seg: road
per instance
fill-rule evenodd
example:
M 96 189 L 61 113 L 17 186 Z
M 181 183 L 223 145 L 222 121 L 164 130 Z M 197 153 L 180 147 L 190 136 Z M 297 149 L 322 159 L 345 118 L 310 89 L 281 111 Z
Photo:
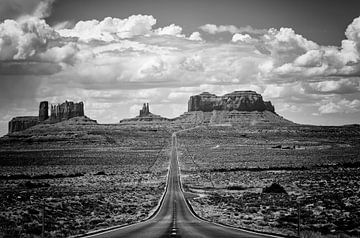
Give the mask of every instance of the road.
M 167 188 L 165 194 L 157 212 L 152 217 L 146 221 L 132 225 L 88 236 L 86 237 L 101 238 L 113 238 L 117 237 L 136 238 L 166 238 L 170 237 L 185 238 L 199 238 L 204 237 L 208 238 L 235 237 L 260 238 L 271 237 L 276 237 L 278 236 L 265 235 L 224 226 L 205 221 L 198 218 L 193 214 L 186 202 L 181 186 L 180 175 L 177 153 L 177 143 L 176 132 L 172 136 L 171 161 L 167 181 Z

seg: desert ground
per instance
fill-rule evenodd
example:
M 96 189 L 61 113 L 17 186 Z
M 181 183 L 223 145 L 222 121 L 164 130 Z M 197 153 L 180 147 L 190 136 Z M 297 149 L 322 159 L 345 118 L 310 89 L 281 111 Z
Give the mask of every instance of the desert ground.
M 43 211 L 45 211 L 44 222 L 45 237 L 67 237 L 112 226 L 130 224 L 147 218 L 156 207 L 165 189 L 165 181 L 168 168 L 168 150 L 170 141 L 166 132 L 153 128 L 136 129 L 129 127 L 124 128 L 114 125 L 94 125 L 81 118 L 80 122 L 75 118 L 68 121 L 52 125 L 42 125 L 37 128 L 16 134 L 9 139 L 1 140 L 0 153 L 0 197 L 2 201 L 0 209 L 0 237 L 39 237 L 42 232 Z
M 358 179 L 360 174 L 360 126 L 340 127 L 291 126 L 285 127 L 248 126 L 244 127 L 214 126 L 199 126 L 193 129 L 178 132 L 178 148 L 182 182 L 188 199 L 195 212 L 204 219 L 233 226 L 291 236 L 296 235 L 298 220 L 298 206 L 300 210 L 302 237 L 311 237 L 305 234 L 321 234 L 326 237 L 360 237 L 360 183 Z M 172 132 L 182 129 L 173 125 L 131 126 L 95 124 L 83 118 L 75 118 L 56 124 L 43 124 L 0 139 L 0 197 L 2 201 L 0 211 L 1 237 L 40 237 L 44 218 L 44 237 L 68 237 L 113 226 L 138 222 L 150 216 L 155 209 L 164 191 L 169 162 L 169 151 Z
M 187 192 L 192 193 L 190 201 L 192 206 L 199 216 L 209 220 L 238 227 L 271 232 L 286 235 L 296 235 L 298 224 L 298 211 L 300 206 L 300 219 L 302 237 L 312 233 L 314 238 L 323 235 L 327 237 L 360 237 L 360 184 L 359 180 L 360 170 L 360 126 L 336 127 L 299 126 L 274 128 L 268 127 L 209 127 L 201 126 L 193 130 L 184 131 L 178 135 L 182 180 Z

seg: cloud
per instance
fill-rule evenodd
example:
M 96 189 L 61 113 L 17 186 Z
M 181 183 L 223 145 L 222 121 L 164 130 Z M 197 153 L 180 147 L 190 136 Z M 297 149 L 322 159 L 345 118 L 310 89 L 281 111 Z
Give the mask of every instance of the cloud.
M 289 28 L 280 28 L 280 30 L 270 29 L 263 37 L 265 45 L 270 52 L 275 66 L 280 66 L 286 63 L 290 63 L 294 61 L 298 57 L 304 54 L 310 50 L 315 50 L 320 47 L 314 42 L 310 41 L 306 39 L 300 35 L 296 34 L 293 29 Z
M 352 113 L 359 112 L 360 110 L 360 100 L 356 99 L 352 100 L 342 99 L 338 100 L 334 100 L 326 101 L 321 102 L 321 107 L 320 105 L 319 110 L 320 114 L 340 113 Z
M 258 34 L 262 34 L 266 32 L 266 30 L 262 29 L 255 29 L 250 26 L 243 27 L 239 27 L 232 25 L 222 25 L 206 24 L 201 26 L 198 28 L 205 32 L 211 34 L 216 34 L 226 32 L 233 34 L 238 33 L 245 33 Z
M 61 46 L 57 46 L 49 48 L 45 52 L 41 53 L 39 57 L 43 60 L 47 62 L 53 62 L 70 64 L 74 64 L 76 55 L 79 51 L 80 50 L 77 44 L 76 44 L 72 42 L 69 43 Z
M 171 25 L 161 28 L 159 28 L 155 30 L 155 34 L 162 35 L 170 35 L 180 37 L 185 37 L 185 35 L 181 34 L 182 32 L 182 27 L 178 26 L 174 24 L 171 24 Z
M 74 27 L 70 29 L 62 29 L 58 30 L 59 34 L 64 37 L 76 37 L 80 40 L 86 42 L 93 40 L 99 40 L 107 42 L 111 42 L 120 39 L 130 38 L 135 36 L 148 34 L 152 31 L 152 26 L 156 24 L 156 20 L 153 16 L 147 15 L 133 15 L 129 17 L 124 19 L 108 17 L 101 21 L 95 20 L 84 21 L 80 21 L 76 23 Z M 170 32 L 170 27 L 163 30 Z
M 349 26 L 346 31 L 346 35 L 348 39 L 343 40 L 340 48 L 333 46 L 322 46 L 315 43 L 294 32 L 294 30 L 290 28 L 271 29 L 258 40 L 255 44 L 258 49 L 266 49 L 260 52 L 272 56 L 269 60 L 259 67 L 263 76 L 269 78 L 286 81 L 299 80 L 313 80 L 314 77 L 323 77 L 349 75 L 358 75 L 360 71 L 360 61 L 358 45 L 359 44 L 357 34 L 360 33 L 359 21 L 357 17 Z
M 79 49 L 76 43 L 64 40 L 54 29 L 44 21 L 46 20 L 28 16 L 13 20 L 6 20 L 2 23 L 0 23 L 0 75 L 27 75 L 50 75 L 58 72 L 68 64 L 74 64 L 76 55 Z
M 359 82 L 359 20 L 355 19 L 346 30 L 346 38 L 341 42 L 341 46 L 322 46 L 298 34 L 291 28 L 270 29 L 265 31 L 233 26 L 204 25 L 200 31 L 185 36 L 182 27 L 175 24 L 156 28 L 156 18 L 148 15 L 134 15 L 124 19 L 108 17 L 102 20 L 79 21 L 73 24 L 66 23 L 56 26 L 49 26 L 46 21 L 37 17 L 25 16 L 0 23 L 0 76 L 7 79 L 6 84 L 11 86 L 11 81 L 20 76 L 23 80 L 14 81 L 14 89 L 7 85 L 8 95 L 14 90 L 14 96 L 34 80 L 36 80 L 28 95 L 34 101 L 47 100 L 58 102 L 65 100 L 85 100 L 88 114 L 101 122 L 121 119 L 128 116 L 130 106 L 134 107 L 149 100 L 161 114 L 174 116 L 181 113 L 169 108 L 169 105 L 186 110 L 187 96 L 205 91 L 223 94 L 231 91 L 251 89 L 263 94 L 264 98 L 272 101 L 279 110 L 306 115 L 306 112 L 335 113 L 357 113 L 358 107 L 357 99 L 360 95 Z M 208 33 L 216 35 L 223 32 L 232 33 L 232 39 L 227 42 L 207 40 Z M 8 96 L 19 103 L 25 99 Z M 106 108 L 117 108 L 114 112 L 108 113 Z M 4 115 L 4 111 L 0 109 L 0 116 Z
M 36 7 L 32 14 L 31 15 L 38 18 L 44 18 L 49 17 L 51 13 L 51 9 L 52 5 L 53 4 L 55 0 L 42 0 Z
M 319 67 L 322 65 L 324 54 L 325 52 L 321 50 L 310 50 L 308 51 L 302 55 L 298 56 L 294 61 L 294 65 L 301 67 Z
M 360 40 L 360 17 L 356 17 L 352 22 L 347 28 L 345 32 L 346 37 L 351 41 L 355 42 L 357 45 L 358 46 L 359 46 Z
M 309 93 L 326 94 L 349 94 L 353 93 L 360 92 L 360 79 L 358 78 L 341 78 L 339 79 L 329 80 L 307 84 L 307 88 L 306 89 Z
M 52 29 L 49 25 L 46 24 L 45 20 L 40 19 L 31 17 L 17 21 L 13 20 L 6 20 L 0 24 L 0 60 L 23 60 L 27 59 L 36 58 L 38 53 L 46 51 L 49 41 L 54 40 L 58 37 L 58 33 Z
M 190 56 L 185 58 L 185 60 L 181 63 L 181 67 L 186 70 L 189 71 L 203 71 L 204 69 L 203 61 L 199 55 L 193 55 L 195 56 Z
M 163 77 L 167 70 L 167 64 L 159 57 L 155 57 L 150 59 L 145 62 L 144 63 L 139 70 L 140 78 L 146 78 L 144 77 L 151 78 L 157 78 L 158 80 L 162 78 L 164 78 Z
M 51 5 L 53 4 L 54 0 L 1 0 L 0 3 L 0 21 L 2 21 L 6 19 L 16 19 L 22 16 L 31 16 L 39 18 L 44 18 L 49 16 L 51 11 Z
M 238 33 L 234 34 L 232 38 L 232 42 L 239 42 L 237 41 L 245 42 L 249 42 L 253 39 L 252 38 L 249 34 L 243 34 Z
M 189 37 L 190 40 L 198 41 L 202 41 L 203 40 L 200 33 L 198 32 L 193 32 Z

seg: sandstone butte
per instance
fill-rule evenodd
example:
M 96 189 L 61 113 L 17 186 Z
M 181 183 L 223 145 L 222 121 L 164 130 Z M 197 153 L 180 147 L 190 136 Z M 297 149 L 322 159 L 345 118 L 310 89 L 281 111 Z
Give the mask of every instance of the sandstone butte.
M 76 103 L 67 101 L 61 104 L 51 105 L 51 113 L 49 117 L 49 105 L 47 101 L 42 101 L 44 102 L 40 102 L 39 109 L 39 116 L 27 116 L 15 117 L 10 121 L 8 125 L 8 130 L 10 134 L 17 131 L 21 131 L 41 123 L 55 123 L 75 117 L 79 117 L 84 116 L 84 106 L 83 102 Z
M 188 111 L 178 117 L 170 119 L 151 113 L 149 107 L 149 103 L 144 103 L 142 108 L 139 112 L 139 115 L 133 118 L 120 120 L 120 124 L 127 125 L 139 125 L 158 124 L 177 125 L 181 124 L 188 125 L 208 124 L 213 125 L 231 125 L 235 124 L 246 125 L 295 125 L 295 123 L 285 119 L 276 113 L 274 107 L 270 101 L 264 101 L 261 95 L 253 91 L 234 91 L 234 92 L 219 96 L 205 92 L 198 95 L 191 96 L 188 102 Z M 63 104 L 51 105 L 49 116 L 49 110 L 48 101 L 40 102 L 39 111 L 39 116 L 14 117 L 9 123 L 9 133 L 25 130 L 30 127 L 43 123 L 49 123 L 51 124 L 63 121 L 75 117 L 84 117 L 84 106 L 83 102 L 76 103 L 65 101 Z

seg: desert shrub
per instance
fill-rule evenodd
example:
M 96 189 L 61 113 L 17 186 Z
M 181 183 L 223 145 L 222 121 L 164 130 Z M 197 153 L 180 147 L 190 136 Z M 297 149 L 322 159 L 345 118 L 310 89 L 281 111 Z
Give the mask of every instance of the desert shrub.
M 230 190 L 246 190 L 247 188 L 241 185 L 236 185 L 234 186 L 228 186 L 227 189 Z
M 263 190 L 263 193 L 280 193 L 287 194 L 287 193 L 283 187 L 279 184 L 275 183 L 272 183 L 269 187 L 265 187 Z
M 335 235 L 329 234 L 326 235 L 319 232 L 307 231 L 302 231 L 300 235 L 301 238 L 355 238 L 355 236 L 351 236 L 344 234 L 339 234 Z
M 93 175 L 107 175 L 104 171 L 100 171 L 95 174 Z
M 26 183 L 21 183 L 17 186 L 21 187 L 30 188 L 28 189 L 37 188 L 46 187 L 50 187 L 50 184 L 46 183 L 36 183 L 29 181 L 24 182 Z
M 69 177 L 71 178 L 84 176 L 84 174 L 82 173 L 75 173 L 71 174 L 44 174 L 36 175 L 32 176 L 24 174 L 18 174 L 10 175 L 0 176 L 0 180 L 13 180 L 32 179 L 48 179 L 65 178 Z

